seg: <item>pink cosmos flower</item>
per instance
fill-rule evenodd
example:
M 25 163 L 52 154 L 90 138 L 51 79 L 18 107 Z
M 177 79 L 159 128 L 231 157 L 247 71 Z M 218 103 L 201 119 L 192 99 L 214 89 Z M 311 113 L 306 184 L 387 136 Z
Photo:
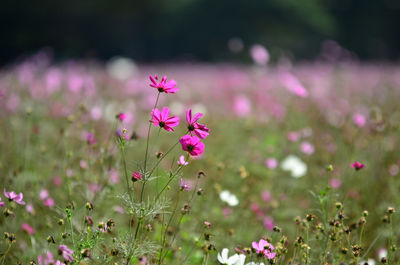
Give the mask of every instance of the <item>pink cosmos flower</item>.
M 287 139 L 292 142 L 295 142 L 299 140 L 301 136 L 300 133 L 292 131 L 293 132 L 289 132 L 287 135 Z
M 264 190 L 261 195 L 263 201 L 266 202 L 270 202 L 272 200 L 272 196 L 269 190 Z
M 109 172 L 109 181 L 111 184 L 115 184 L 119 183 L 119 176 L 118 172 L 115 168 L 111 168 Z
M 176 87 L 177 84 L 175 80 L 173 80 L 173 79 L 167 82 L 166 83 L 167 77 L 168 76 L 163 76 L 161 81 L 159 83 L 158 80 L 158 76 L 156 75 L 153 76 L 155 77 L 149 76 L 151 82 L 150 86 L 156 88 L 161 94 L 161 92 L 170 93 L 174 93 L 178 91 L 179 89 L 180 88 Z
M 330 183 L 331 188 L 336 189 L 338 189 L 341 185 L 341 180 L 336 178 L 331 178 L 329 183 Z
M 54 207 L 55 203 L 54 199 L 52 198 L 46 198 L 43 202 L 44 205 L 51 208 Z
M 355 169 L 357 171 L 362 169 L 366 166 L 365 165 L 357 161 L 355 161 L 355 162 L 351 164 L 351 167 Z
M 58 176 L 54 176 L 53 179 L 53 184 L 56 186 L 61 186 L 62 184 L 62 179 Z
M 0 205 L 1 207 L 5 207 L 5 204 L 2 200 L 0 196 Z
M 48 198 L 49 195 L 48 190 L 44 189 L 43 188 L 40 192 L 39 197 L 42 201 L 43 200 L 47 198 Z
M 26 211 L 32 214 L 36 213 L 35 212 L 34 208 L 32 204 L 27 204 L 26 209 Z
M 123 121 L 127 118 L 127 115 L 124 113 L 120 113 L 116 115 L 116 118 L 120 121 L 122 122 Z
M 171 127 L 176 127 L 179 123 L 179 118 L 175 116 L 173 117 L 169 117 L 169 109 L 165 107 L 164 106 L 160 113 L 159 109 L 153 109 L 151 113 L 152 119 L 150 122 L 161 128 L 163 128 L 167 131 L 173 131 L 175 130 Z
M 366 122 L 366 119 L 364 115 L 360 114 L 355 114 L 353 117 L 353 121 L 356 126 L 360 127 L 360 128 L 365 126 Z
M 272 231 L 275 225 L 274 221 L 272 217 L 267 216 L 267 217 L 264 218 L 263 223 L 265 228 L 271 231 Z
M 95 138 L 93 133 L 87 132 L 86 136 L 86 140 L 89 145 L 94 145 L 97 141 Z
M 183 150 L 189 152 L 189 154 L 193 156 L 197 156 L 203 153 L 205 147 L 204 143 L 200 142 L 200 139 L 196 136 L 185 135 L 178 141 L 181 143 L 182 147 Z
M 143 176 L 140 172 L 136 171 L 134 171 L 132 175 L 132 181 L 134 181 L 134 182 L 142 179 L 143 177 Z
M 306 141 L 304 142 L 302 142 L 300 148 L 302 152 L 308 155 L 309 155 L 313 154 L 315 149 L 313 145 L 310 143 Z
M 18 204 L 23 205 L 25 205 L 25 202 L 23 200 L 23 194 L 21 193 L 17 194 L 13 191 L 9 192 L 8 193 L 4 187 L 4 192 L 3 190 L 5 197 L 6 197 L 10 200 L 8 201 L 14 201 Z
M 267 160 L 266 158 L 265 165 L 266 167 L 270 169 L 274 169 L 278 166 L 278 162 L 277 159 L 273 158 L 268 158 Z
M 45 256 L 41 255 L 38 256 L 38 264 L 41 265 L 50 265 L 54 263 L 54 261 L 53 256 L 51 252 L 47 251 Z
M 259 254 L 268 258 L 269 259 L 273 259 L 276 255 L 276 253 L 271 251 L 275 250 L 274 249 L 273 245 L 263 239 L 261 239 L 258 243 L 255 241 L 252 242 L 252 246 L 255 251 Z
M 182 154 L 177 162 L 178 165 L 184 166 L 188 165 L 188 164 L 187 160 L 186 162 L 183 155 Z
M 184 181 L 181 177 L 180 182 L 180 190 L 183 191 L 183 190 L 187 191 L 191 189 L 191 187 L 188 182 Z
M 34 233 L 35 232 L 33 227 L 26 223 L 24 223 L 21 225 L 21 229 L 25 231 L 30 235 L 33 235 Z
M 263 46 L 259 44 L 257 44 L 250 47 L 250 54 L 254 62 L 259 65 L 264 66 L 268 63 L 270 56 L 266 48 Z
M 197 121 L 204 115 L 201 113 L 196 113 L 192 118 L 192 113 L 191 109 L 188 109 L 186 114 L 186 118 L 188 125 L 188 129 L 191 135 L 192 135 L 192 133 L 196 134 L 200 139 L 205 139 L 209 134 L 209 129 L 204 125 L 197 123 Z
M 62 255 L 64 260 L 67 261 L 73 261 L 74 259 L 72 255 L 73 255 L 73 250 L 71 250 L 65 245 L 61 245 L 57 248 L 59 249 L 59 253 Z

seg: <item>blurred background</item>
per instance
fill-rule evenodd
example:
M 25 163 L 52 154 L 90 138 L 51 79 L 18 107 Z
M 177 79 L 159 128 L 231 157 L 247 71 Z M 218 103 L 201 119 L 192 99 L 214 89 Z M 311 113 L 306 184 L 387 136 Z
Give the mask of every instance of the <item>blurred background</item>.
M 105 60 L 117 55 L 129 57 L 139 62 L 224 61 L 245 63 L 252 62 L 248 52 L 252 45 L 257 44 L 265 46 L 268 50 L 272 61 L 283 56 L 287 58 L 299 60 L 308 60 L 317 58 L 327 50 L 333 55 L 339 44 L 343 49 L 340 55 L 363 60 L 395 61 L 399 59 L 400 35 L 400 0 L 254 0 L 250 1 L 236 0 L 170 0 L 166 1 L 146 0 L 131 0 L 111 1 L 107 0 L 87 1 L 51 1 L 47 0 L 35 1 L 17 1 L 7 0 L 2 2 L 0 10 L 0 19 L 1 23 L 0 64 L 3 65 L 22 57 L 31 55 L 46 47 L 52 51 L 57 61 L 72 58 L 97 58 Z

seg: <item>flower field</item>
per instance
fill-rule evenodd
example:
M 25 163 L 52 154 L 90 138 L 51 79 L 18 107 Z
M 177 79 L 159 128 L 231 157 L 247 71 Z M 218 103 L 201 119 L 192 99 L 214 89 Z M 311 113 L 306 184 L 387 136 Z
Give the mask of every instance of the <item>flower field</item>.
M 330 63 L 319 61 L 293 64 L 286 60 L 273 66 L 217 64 L 136 65 L 122 58 L 107 64 L 90 61 L 73 61 L 54 63 L 43 53 L 0 70 L 0 152 L 1 205 L 0 229 L 3 237 L 0 242 L 0 264 L 226 264 L 231 265 L 254 264 L 400 264 L 400 254 L 396 247 L 400 238 L 399 206 L 400 170 L 400 67 L 396 65 L 349 62 Z

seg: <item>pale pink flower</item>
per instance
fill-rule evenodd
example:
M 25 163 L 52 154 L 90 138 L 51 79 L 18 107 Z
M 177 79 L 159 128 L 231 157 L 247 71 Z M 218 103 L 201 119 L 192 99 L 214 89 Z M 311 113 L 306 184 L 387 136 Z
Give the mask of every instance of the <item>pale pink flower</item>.
M 33 205 L 31 204 L 27 204 L 26 207 L 26 211 L 32 214 L 34 214 L 35 211 Z
M 262 200 L 265 202 L 270 202 L 272 200 L 272 196 L 269 190 L 264 190 L 261 195 Z
M 272 231 L 275 225 L 274 221 L 275 220 L 271 217 L 268 216 L 264 218 L 263 223 L 265 228 L 271 231 Z
M 48 190 L 44 189 L 43 188 L 40 192 L 39 197 L 42 201 L 43 200 L 47 198 L 48 198 L 49 195 Z
M 124 208 L 120 206 L 116 205 L 118 206 L 114 206 L 114 211 L 120 214 L 124 214 Z
M 96 193 L 101 191 L 102 187 L 100 184 L 94 183 L 90 183 L 89 186 L 89 188 L 92 193 Z
M 33 227 L 26 223 L 24 223 L 21 225 L 21 229 L 27 232 L 29 235 L 33 235 L 35 232 Z
M 189 164 L 188 163 L 187 160 L 186 162 L 183 155 L 182 154 L 177 162 L 178 166 L 179 165 L 185 166 Z
M 336 178 L 331 178 L 329 183 L 330 183 L 331 188 L 336 189 L 340 188 L 341 184 L 341 180 Z
M 64 257 L 62 258 L 66 261 L 70 261 L 70 262 L 74 261 L 73 254 L 73 250 L 71 250 L 65 245 L 61 245 L 58 247 L 60 254 Z
M 273 245 L 263 239 L 262 238 L 259 242 L 253 241 L 252 244 L 253 249 L 255 250 L 257 254 L 261 254 L 261 255 L 266 257 L 269 259 L 273 259 L 276 255 L 276 253 L 271 251 L 275 250 L 274 249 Z
M 111 168 L 109 172 L 109 181 L 111 184 L 115 184 L 119 183 L 119 176 L 118 172 L 115 168 Z
M 179 89 L 180 88 L 176 87 L 177 84 L 175 80 L 173 80 L 173 79 L 167 82 L 167 76 L 163 76 L 161 81 L 159 83 L 158 80 L 158 76 L 156 75 L 153 76 L 155 77 L 149 76 L 151 82 L 150 86 L 156 88 L 161 94 L 161 92 L 170 93 L 174 93 L 178 91 Z
M 83 169 L 87 169 L 88 165 L 86 161 L 84 160 L 80 160 L 80 167 Z
M 52 198 L 46 198 L 43 202 L 44 205 L 51 208 L 54 207 L 55 203 L 54 199 Z
M 222 210 L 223 215 L 226 217 L 227 217 L 232 213 L 232 209 L 228 207 L 224 207 Z
M 47 251 L 45 256 L 41 255 L 38 256 L 38 264 L 41 265 L 52 265 L 54 262 L 53 256 L 51 252 Z
M 357 161 L 355 161 L 355 162 L 351 164 L 351 167 L 355 169 L 357 171 L 362 169 L 366 166 L 365 165 Z
M 235 113 L 238 117 L 246 117 L 250 115 L 251 113 L 251 103 L 249 99 L 246 96 L 242 95 L 237 95 L 234 100 L 233 107 L 233 109 Z
M 364 115 L 360 114 L 354 114 L 353 119 L 354 124 L 359 127 L 364 127 L 366 123 L 366 119 Z
M 301 151 L 306 154 L 309 155 L 313 154 L 315 150 L 314 146 L 310 143 L 306 141 L 304 142 L 302 142 L 300 146 Z
M 151 114 L 152 118 L 151 122 L 157 126 L 161 128 L 163 128 L 167 131 L 173 131 L 175 130 L 171 127 L 176 127 L 179 123 L 179 118 L 175 116 L 173 117 L 169 117 L 169 109 L 165 107 L 160 111 L 158 108 L 152 110 Z
M 56 186 L 61 186 L 62 184 L 62 179 L 58 176 L 54 176 L 53 179 L 53 184 Z
M 264 66 L 268 63 L 270 57 L 268 52 L 265 48 L 264 46 L 257 44 L 250 47 L 250 54 L 254 62 L 259 65 Z
M 309 93 L 295 76 L 287 72 L 287 73 L 282 74 L 281 79 L 283 85 L 292 93 L 300 97 L 304 98 L 308 97 Z
M 290 131 L 287 135 L 287 139 L 291 142 L 295 142 L 299 140 L 301 136 L 301 134 L 297 132 L 293 131 L 291 133 Z
M 209 134 L 209 129 L 204 125 L 197 123 L 197 121 L 204 115 L 201 113 L 196 113 L 192 118 L 192 113 L 191 109 L 188 109 L 186 114 L 186 118 L 188 125 L 188 129 L 191 135 L 194 133 L 195 134 L 201 139 L 205 139 Z
M 205 146 L 200 140 L 197 136 L 184 135 L 179 141 L 181 143 L 182 147 L 183 150 L 189 152 L 189 154 L 193 156 L 197 156 L 203 153 Z
M 4 191 L 5 198 L 6 196 L 9 200 L 10 201 L 14 201 L 18 204 L 23 205 L 25 205 L 25 202 L 23 200 L 23 194 L 21 193 L 17 194 L 13 191 L 9 192 L 8 193 L 4 187 L 3 193 Z
M 0 196 L 0 205 L 1 207 L 5 207 L 5 204 L 2 200 Z
M 274 169 L 278 166 L 278 162 L 277 159 L 273 158 L 269 158 L 265 160 L 265 166 L 270 169 Z
M 180 182 L 180 190 L 183 191 L 183 190 L 187 191 L 191 189 L 191 187 L 188 182 L 184 181 L 181 177 Z
M 102 114 L 102 109 L 100 107 L 96 106 L 97 107 L 92 108 L 90 112 L 91 118 L 96 121 L 100 120 L 102 118 L 103 112 Z

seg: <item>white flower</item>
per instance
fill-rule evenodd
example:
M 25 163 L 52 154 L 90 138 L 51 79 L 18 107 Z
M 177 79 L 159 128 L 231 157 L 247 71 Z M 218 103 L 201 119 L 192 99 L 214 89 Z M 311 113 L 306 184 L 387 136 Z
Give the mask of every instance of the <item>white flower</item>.
M 228 265 L 244 265 L 245 260 L 246 256 L 242 254 L 238 255 L 239 254 L 236 254 L 230 257 L 228 257 L 228 252 L 230 251 L 226 248 L 225 248 L 220 252 L 222 253 L 218 253 L 218 257 L 217 255 L 218 260 L 221 264 Z
M 369 265 L 375 265 L 376 263 L 374 259 L 369 259 L 366 261 L 362 261 L 358 264 L 362 264 L 362 265 L 366 263 Z
M 380 260 L 383 258 L 387 258 L 387 253 L 388 253 L 386 249 L 382 248 L 378 250 L 379 261 Z
M 230 206 L 237 206 L 239 204 L 239 200 L 238 199 L 235 195 L 226 190 L 223 190 L 219 195 L 221 200 L 225 202 Z
M 301 160 L 297 157 L 293 155 L 290 155 L 284 159 L 281 164 L 281 168 L 286 171 L 290 171 L 293 178 L 299 178 L 305 175 L 307 171 L 307 165 Z

